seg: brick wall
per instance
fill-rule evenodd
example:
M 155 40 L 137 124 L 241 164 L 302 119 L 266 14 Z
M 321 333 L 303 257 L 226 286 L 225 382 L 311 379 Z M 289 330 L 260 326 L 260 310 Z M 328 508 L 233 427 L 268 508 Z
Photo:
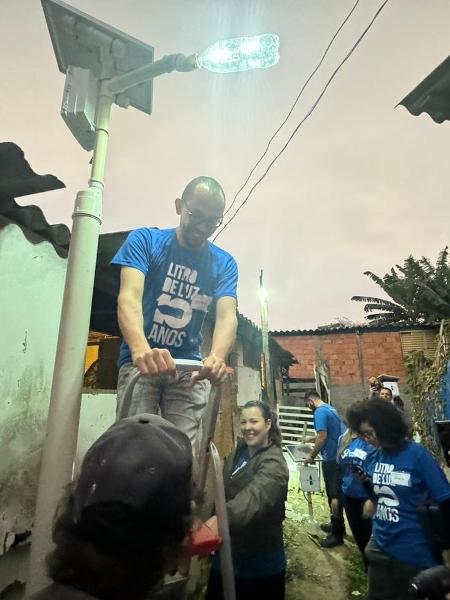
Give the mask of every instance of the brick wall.
M 314 378 L 314 365 L 317 351 L 329 363 L 331 383 L 341 385 L 356 384 L 367 384 L 367 380 L 370 376 L 385 373 L 398 376 L 405 383 L 405 371 L 402 361 L 402 353 L 400 332 L 363 332 L 359 334 L 353 332 L 349 333 L 341 333 L 314 335 L 275 336 L 281 346 L 292 353 L 300 364 L 290 367 L 290 376 L 294 378 Z

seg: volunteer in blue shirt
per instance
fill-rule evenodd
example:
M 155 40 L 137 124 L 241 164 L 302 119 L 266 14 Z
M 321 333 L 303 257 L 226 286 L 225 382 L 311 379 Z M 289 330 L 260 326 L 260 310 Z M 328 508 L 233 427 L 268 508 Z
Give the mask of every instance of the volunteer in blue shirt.
M 322 459 L 322 470 L 330 511 L 330 523 L 325 525 L 321 528 L 328 533 L 328 537 L 320 542 L 321 546 L 329 548 L 343 544 L 343 538 L 345 531 L 340 485 L 340 473 L 336 458 L 339 438 L 345 429 L 344 425 L 335 409 L 323 401 L 316 392 L 310 392 L 306 397 L 306 404 L 313 411 L 314 427 L 316 434 L 313 449 L 304 464 L 312 464 L 320 452 Z M 334 498 L 333 508 L 331 503 Z
M 369 600 L 405 600 L 409 598 L 407 590 L 410 581 L 419 571 L 439 563 L 441 558 L 431 550 L 418 518 L 417 509 L 434 501 L 439 504 L 446 526 L 450 528 L 450 485 L 444 473 L 428 451 L 421 445 L 408 439 L 409 428 L 404 416 L 393 404 L 380 400 L 365 401 L 365 416 L 360 427 L 360 433 L 377 448 L 368 465 L 368 474 L 371 478 L 376 504 L 368 499 L 365 509 L 373 511 L 373 533 L 365 551 L 369 564 Z
M 237 266 L 233 257 L 207 240 L 222 222 L 225 203 L 224 193 L 217 181 L 208 177 L 198 177 L 190 182 L 175 203 L 176 211 L 180 218 L 178 227 L 173 229 L 140 228 L 132 232 L 111 262 L 121 267 L 118 303 L 118 320 L 124 339 L 120 351 L 118 388 L 119 416 L 126 416 L 121 413 L 121 400 L 127 381 L 135 367 L 152 377 L 141 378 L 135 387 L 129 414 L 161 412 L 164 417 L 186 433 L 193 443 L 209 392 L 209 384 L 222 381 L 226 375 L 226 360 L 235 339 L 237 324 L 236 307 L 237 289 Z M 174 358 L 201 360 L 201 331 L 205 315 L 215 300 L 215 322 L 210 353 L 203 360 L 203 367 L 191 380 L 189 372 L 175 376 L 176 368 Z
M 363 508 L 366 501 L 371 495 L 371 488 L 364 479 L 364 474 L 367 468 L 366 463 L 376 449 L 364 439 L 359 436 L 359 430 L 361 423 L 365 416 L 365 405 L 361 402 L 356 402 L 349 407 L 346 414 L 346 419 L 349 429 L 340 437 L 338 446 L 337 461 L 340 465 L 341 479 L 342 502 L 349 525 L 356 543 L 362 554 L 365 563 L 364 551 L 371 535 L 372 526 L 371 517 L 363 517 Z M 331 506 L 333 510 L 336 501 L 333 498 Z

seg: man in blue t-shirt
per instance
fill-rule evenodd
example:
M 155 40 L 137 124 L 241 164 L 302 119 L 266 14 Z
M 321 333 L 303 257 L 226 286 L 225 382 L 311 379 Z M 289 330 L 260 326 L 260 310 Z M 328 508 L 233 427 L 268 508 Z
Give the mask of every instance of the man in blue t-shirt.
M 222 382 L 226 375 L 226 360 L 235 339 L 237 327 L 237 265 L 232 256 L 207 240 L 222 222 L 225 203 L 224 193 L 217 181 L 208 177 L 198 177 L 188 184 L 181 197 L 175 200 L 176 213 L 181 217 L 177 229 L 140 228 L 132 232 L 111 262 L 121 267 L 118 303 L 118 320 L 124 339 L 120 351 L 118 388 L 119 416 L 126 416 L 121 413 L 121 399 L 129 377 L 137 366 L 140 372 L 152 376 L 139 379 L 134 390 L 129 414 L 161 412 L 162 416 L 181 429 L 194 442 L 202 414 L 208 398 L 210 384 Z M 210 353 L 203 360 L 203 367 L 191 378 L 190 373 L 176 373 L 175 358 L 201 360 L 201 331 L 205 315 L 215 300 L 215 322 Z
M 315 392 L 310 392 L 306 397 L 306 404 L 313 411 L 314 427 L 316 434 L 313 448 L 309 457 L 305 460 L 305 464 L 312 464 L 319 453 L 322 457 L 322 470 L 330 511 L 331 524 L 326 524 L 322 527 L 329 535 L 320 542 L 322 547 L 331 548 L 343 544 L 343 539 L 345 528 L 341 498 L 340 479 L 340 472 L 336 459 L 339 439 L 345 428 L 336 410 L 328 404 L 322 401 L 321 397 Z

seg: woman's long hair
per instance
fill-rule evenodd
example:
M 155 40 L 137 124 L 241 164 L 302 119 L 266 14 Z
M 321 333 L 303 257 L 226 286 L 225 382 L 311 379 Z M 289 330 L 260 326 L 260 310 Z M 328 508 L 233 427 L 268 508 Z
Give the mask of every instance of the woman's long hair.
M 340 442 L 338 450 L 338 457 L 342 457 L 344 452 L 350 444 L 353 439 L 355 438 L 355 434 L 354 433 L 349 427 L 342 435 L 340 439 Z
M 367 401 L 356 401 L 347 409 L 345 421 L 346 421 L 348 428 L 347 430 L 342 436 L 338 450 L 338 454 L 341 458 L 345 450 L 354 438 L 358 436 L 361 423 L 365 420 L 367 410 Z
M 271 425 L 268 434 L 268 438 L 270 442 L 280 448 L 281 448 L 282 444 L 282 437 L 280 429 L 278 425 L 278 421 L 277 416 L 275 412 L 271 410 L 270 406 L 266 403 L 258 400 L 254 401 L 248 401 L 242 408 L 242 410 L 250 408 L 258 408 L 260 411 L 262 416 L 266 422 L 270 419 Z

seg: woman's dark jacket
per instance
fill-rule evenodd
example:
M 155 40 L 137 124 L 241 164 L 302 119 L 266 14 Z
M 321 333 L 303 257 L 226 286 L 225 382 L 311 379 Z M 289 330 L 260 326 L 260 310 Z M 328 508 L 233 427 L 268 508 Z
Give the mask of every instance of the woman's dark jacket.
M 235 475 L 231 476 L 235 457 L 245 444 L 241 444 L 226 458 L 224 466 L 224 479 L 227 511 L 229 522 L 233 555 L 235 559 L 250 557 L 269 552 L 283 547 L 283 539 L 282 522 L 285 516 L 285 503 L 288 487 L 289 471 L 281 449 L 272 444 L 258 450 L 245 466 L 240 469 Z

